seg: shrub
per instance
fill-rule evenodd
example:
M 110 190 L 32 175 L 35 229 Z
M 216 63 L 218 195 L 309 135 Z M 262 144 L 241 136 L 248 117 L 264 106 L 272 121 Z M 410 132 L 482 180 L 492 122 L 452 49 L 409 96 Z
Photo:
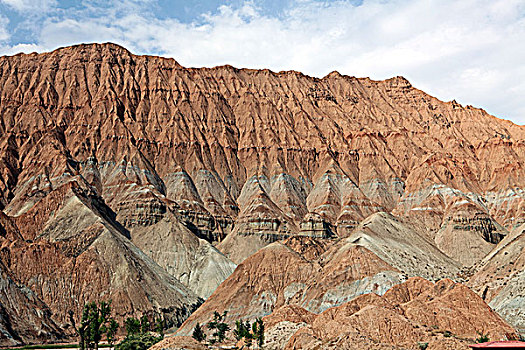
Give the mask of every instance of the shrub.
M 237 322 L 236 320 L 236 327 L 233 332 L 236 339 L 237 340 L 241 340 L 242 338 L 246 338 L 251 336 L 250 329 L 250 325 L 248 321 L 244 322 L 238 320 Z
M 161 318 L 160 317 L 156 319 L 155 324 L 155 331 L 162 336 L 164 336 L 164 331 L 166 327 L 166 325 L 165 321 Z
M 141 325 L 140 321 L 136 318 L 132 317 L 128 317 L 125 321 L 125 326 L 127 334 L 128 337 L 132 335 L 136 335 L 140 333 L 141 329 Z
M 194 327 L 192 337 L 199 342 L 201 342 L 205 340 L 206 339 L 206 335 L 202 329 L 201 325 L 198 322 L 197 325 Z
M 251 324 L 247 321 L 244 323 L 241 321 L 236 321 L 236 327 L 234 331 L 235 338 L 238 340 L 244 339 L 246 347 L 250 348 L 253 340 L 255 340 L 259 348 L 262 348 L 264 341 L 264 324 L 261 318 L 257 318 L 256 321 Z
M 119 324 L 113 319 L 111 319 L 106 333 L 107 341 L 110 347 L 113 347 L 115 339 L 116 334 L 119 327 Z
M 140 323 L 141 333 L 147 333 L 149 330 L 150 332 L 150 323 L 148 317 L 145 315 L 143 315 L 140 320 Z
M 256 340 L 259 347 L 262 347 L 264 343 L 264 324 L 261 318 L 258 318 L 252 325 L 252 330 L 253 338 Z
M 139 319 L 131 317 L 126 318 L 125 324 L 127 335 L 125 339 L 115 347 L 115 350 L 146 350 L 156 343 L 163 339 L 163 335 L 157 336 L 150 332 L 151 325 L 146 315 L 144 315 Z M 163 331 L 163 322 L 157 321 L 157 329 Z
M 161 340 L 162 340 L 162 337 L 156 337 L 149 333 L 138 333 L 140 334 L 135 334 L 128 336 L 120 343 L 115 347 L 115 350 L 146 350 Z
M 222 343 L 226 336 L 226 332 L 230 329 L 228 325 L 224 321 L 228 311 L 224 311 L 222 315 L 215 311 L 214 314 L 214 319 L 207 324 L 208 329 L 216 331 L 212 334 L 213 338 L 209 342 L 213 344 L 217 342 Z
M 482 343 L 489 342 L 490 340 L 488 333 L 477 332 L 479 336 L 476 340 L 476 343 Z

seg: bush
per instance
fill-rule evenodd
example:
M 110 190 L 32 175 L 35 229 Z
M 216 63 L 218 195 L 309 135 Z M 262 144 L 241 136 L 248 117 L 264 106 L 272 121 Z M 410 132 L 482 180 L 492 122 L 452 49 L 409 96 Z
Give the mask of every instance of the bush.
M 237 320 L 236 323 L 236 327 L 233 332 L 236 339 L 236 340 L 240 340 L 243 338 L 247 338 L 251 337 L 250 329 L 251 329 L 250 323 L 247 321 L 245 322 Z
M 127 336 L 122 342 L 115 346 L 115 350 L 145 350 L 163 339 L 164 322 L 159 318 L 156 324 L 156 330 L 160 332 L 160 336 L 153 335 L 150 331 L 151 325 L 147 316 L 144 315 L 139 319 L 132 317 L 128 317 L 125 322 L 125 327 L 127 332 Z
M 107 327 L 106 335 L 108 344 L 111 347 L 109 348 L 113 347 L 115 339 L 115 337 L 119 327 L 119 324 L 113 319 L 111 319 L 110 322 L 109 327 Z
M 155 324 L 155 331 L 162 336 L 164 336 L 164 331 L 166 327 L 165 321 L 161 318 L 160 317 L 156 319 Z
M 140 320 L 140 323 L 141 333 L 146 333 L 150 331 L 150 325 L 148 317 L 145 315 L 143 315 Z
M 115 347 L 115 350 L 146 350 L 164 338 L 162 337 L 156 337 L 149 333 L 143 333 L 139 334 L 135 334 L 128 336 L 120 343 Z
M 224 311 L 222 315 L 215 311 L 214 313 L 214 317 L 213 321 L 208 322 L 207 328 L 214 331 L 213 335 L 212 333 L 213 338 L 209 340 L 211 344 L 217 343 L 221 343 L 225 340 L 226 332 L 230 329 L 228 325 L 224 322 L 228 311 Z
M 264 324 L 261 318 L 258 319 L 250 325 L 248 321 L 244 322 L 240 321 L 236 321 L 236 327 L 233 332 L 236 339 L 239 340 L 244 339 L 246 347 L 251 348 L 252 342 L 254 339 L 259 348 L 262 348 L 264 341 Z
M 428 343 L 426 342 L 422 342 L 418 343 L 418 346 L 420 350 L 426 350 L 428 347 Z
M 127 336 L 136 335 L 140 333 L 141 331 L 141 325 L 140 321 L 136 318 L 132 317 L 128 317 L 125 321 L 125 329 L 126 327 Z
M 476 343 L 482 343 L 489 342 L 490 340 L 488 333 L 477 332 L 479 336 L 476 340 Z
M 197 325 L 194 327 L 192 337 L 199 342 L 201 342 L 205 340 L 206 339 L 206 335 L 202 329 L 201 325 L 198 322 Z
M 252 325 L 252 330 L 253 338 L 256 340 L 259 347 L 262 347 L 264 343 L 264 324 L 261 318 L 258 318 Z

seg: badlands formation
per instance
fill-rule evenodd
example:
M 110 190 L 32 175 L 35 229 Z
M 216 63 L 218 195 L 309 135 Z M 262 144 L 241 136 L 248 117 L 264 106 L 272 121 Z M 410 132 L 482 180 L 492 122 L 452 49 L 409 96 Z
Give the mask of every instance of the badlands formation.
M 178 336 L 165 340 L 173 346 L 203 347 L 188 337 L 195 324 L 209 321 L 214 311 L 228 311 L 227 322 L 265 317 L 267 348 L 385 349 L 414 348 L 425 342 L 432 349 L 464 349 L 482 331 L 495 340 L 513 338 L 525 330 L 525 129 L 473 107 L 441 101 L 417 89 L 401 76 L 382 81 L 344 76 L 336 72 L 317 79 L 294 71 L 278 72 L 222 67 L 194 69 L 182 67 L 173 59 L 134 55 L 115 44 L 90 44 L 64 48 L 41 54 L 21 54 L 0 59 L 0 345 L 68 340 L 73 334 L 67 315 L 70 310 L 78 313 L 85 302 L 111 298 L 118 320 L 144 314 L 163 317 L 169 326 L 178 327 Z

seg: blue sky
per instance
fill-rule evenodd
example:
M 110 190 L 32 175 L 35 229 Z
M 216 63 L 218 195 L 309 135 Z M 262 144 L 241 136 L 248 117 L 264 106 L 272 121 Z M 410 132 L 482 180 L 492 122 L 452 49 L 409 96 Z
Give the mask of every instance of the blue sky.
M 443 100 L 455 99 L 461 103 L 484 108 L 491 114 L 525 125 L 525 0 L 282 0 L 228 0 L 185 1 L 181 0 L 0 0 L 0 55 L 38 51 L 49 51 L 62 46 L 85 42 L 115 42 L 138 54 L 155 54 L 174 58 L 183 65 L 196 67 L 229 64 L 239 67 L 269 68 L 275 71 L 293 69 L 321 78 L 335 69 L 343 74 L 383 79 L 402 74 L 415 86 Z

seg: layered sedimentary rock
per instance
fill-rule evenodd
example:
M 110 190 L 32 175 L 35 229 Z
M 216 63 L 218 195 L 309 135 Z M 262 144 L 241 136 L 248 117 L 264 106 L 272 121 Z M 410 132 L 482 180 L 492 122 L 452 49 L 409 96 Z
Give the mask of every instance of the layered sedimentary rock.
M 516 337 L 515 330 L 486 305 L 480 297 L 466 287 L 448 280 L 442 280 L 434 284 L 420 278 L 413 278 L 404 283 L 394 286 L 381 297 L 376 294 L 365 294 L 337 307 L 331 308 L 313 317 L 306 312 L 295 309 L 291 312 L 280 309 L 264 319 L 271 332 L 275 328 L 293 324 L 302 325 L 286 342 L 279 344 L 269 342 L 270 348 L 275 349 L 283 348 L 290 349 L 378 349 L 419 348 L 418 344 L 427 344 L 430 349 L 468 349 L 468 344 L 478 337 L 478 332 L 485 332 L 492 339 L 507 339 Z
M 74 181 L 56 189 L 26 212 L 13 220 L 16 227 L 8 228 L 10 233 L 1 238 L 1 257 L 5 267 L 35 294 L 51 311 L 52 318 L 63 330 L 69 327 L 68 312 L 72 311 L 79 316 L 83 304 L 91 301 L 112 300 L 112 305 L 118 320 L 143 313 L 152 314 L 165 318 L 168 324 L 178 325 L 202 302 L 197 296 L 159 266 L 128 239 L 130 233 L 113 220 L 115 214 L 95 195 Z M 31 338 L 25 337 L 22 341 L 31 341 Z
M 62 337 L 61 331 L 51 318 L 51 313 L 48 307 L 27 287 L 16 282 L 4 266 L 0 262 L 0 346 L 11 346 L 20 345 L 26 342 L 48 342 L 59 341 Z
M 245 260 L 235 271 L 185 323 L 178 334 L 188 334 L 197 322 L 204 323 L 216 311 L 227 311 L 232 319 L 241 318 L 253 319 L 264 316 L 285 305 L 296 304 L 311 312 L 318 313 L 332 307 L 337 306 L 359 295 L 373 292 L 381 295 L 392 286 L 414 276 L 423 276 L 435 280 L 458 274 L 461 265 L 448 257 L 438 249 L 430 238 L 419 235 L 413 228 L 387 213 L 376 213 L 366 220 L 349 237 L 336 241 L 330 241 L 303 236 L 296 236 L 283 241 L 270 244 Z
M 25 285 L 20 282 L 4 264 L 4 258 L 0 262 L 0 346 L 13 346 L 20 345 L 26 342 L 56 342 L 63 338 L 62 330 L 56 324 L 52 318 L 51 310 L 48 307 L 38 296 L 38 295 Z M 2 256 L 5 256 L 7 247 L 12 246 L 21 245 L 22 237 L 14 221 L 10 218 L 0 212 L 0 248 Z
M 229 240 L 220 246 L 236 263 L 251 254 L 235 247 L 239 244 L 258 248 L 281 238 L 299 234 L 313 236 L 347 236 L 364 219 L 376 211 L 390 211 L 423 224 L 438 238 L 439 246 L 466 265 L 477 262 L 513 225 L 522 221 L 524 129 L 509 122 L 492 118 L 482 110 L 452 102 L 444 103 L 414 88 L 404 77 L 381 81 L 344 76 L 334 72 L 319 80 L 293 71 L 275 73 L 267 70 L 241 70 L 228 66 L 205 69 L 186 69 L 171 59 L 133 55 L 120 46 L 91 44 L 60 49 L 50 53 L 12 56 L 0 58 L 0 144 L 2 171 L 0 178 L 1 204 L 8 215 L 16 216 L 25 212 L 50 191 L 75 176 L 83 176 L 114 211 L 123 225 L 154 224 L 165 211 L 166 201 L 181 214 L 186 225 L 201 238 L 211 241 Z M 450 246 L 458 247 L 485 246 L 470 258 L 462 259 Z M 456 215 L 450 205 L 464 200 L 476 207 Z
M 342 240 L 342 244 L 356 244 L 368 248 L 386 262 L 408 276 L 419 276 L 433 280 L 456 276 L 460 269 L 461 265 L 438 249 L 436 243 L 429 237 L 412 225 L 387 213 L 381 212 L 372 215 L 361 223 L 348 238 Z
M 241 263 L 230 277 L 224 281 L 206 301 L 181 327 L 178 332 L 179 335 L 189 335 L 196 323 L 206 323 L 214 311 L 222 312 L 227 311 L 230 319 L 253 319 L 268 315 L 281 306 L 292 304 L 297 304 L 310 311 L 316 313 L 345 302 L 358 295 L 370 292 L 383 293 L 390 287 L 404 280 L 403 274 L 379 258 L 367 249 L 356 245 L 349 245 L 341 247 L 333 247 L 323 252 L 327 248 L 317 245 L 314 239 L 305 236 L 299 245 L 294 238 L 283 243 L 275 242 L 262 249 Z M 311 240 L 310 244 L 304 240 Z
M 518 336 L 514 328 L 506 322 L 477 295 L 465 285 L 446 279 L 433 283 L 415 276 L 400 284 L 395 285 L 383 294 L 369 293 L 359 295 L 346 302 L 319 312 L 311 312 L 304 307 L 294 303 L 282 305 L 263 318 L 265 329 L 264 349 L 271 349 L 410 349 L 418 349 L 424 347 L 441 350 L 450 349 L 469 349 L 468 345 L 474 343 L 481 332 L 494 340 L 514 339 Z M 158 344 L 157 348 L 172 348 L 178 345 L 197 349 L 199 345 L 184 336 L 176 336 Z M 245 320 L 252 319 L 246 316 Z
M 184 285 L 205 300 L 234 270 L 236 266 L 233 262 L 222 254 L 207 241 L 199 238 L 195 235 L 172 213 L 167 213 L 164 218 L 155 224 L 146 226 L 138 226 L 132 229 L 131 234 L 133 243 L 154 260 L 170 274 L 177 278 Z
M 462 266 L 480 268 L 471 285 L 518 324 L 523 318 L 517 310 L 517 284 L 500 285 L 487 276 L 500 263 L 498 252 L 517 246 L 507 232 L 523 222 L 525 128 L 491 116 L 481 109 L 438 100 L 415 88 L 402 76 L 379 82 L 332 73 L 319 79 L 296 72 L 238 69 L 228 66 L 198 69 L 181 67 L 174 59 L 135 55 L 114 44 L 90 44 L 58 49 L 49 53 L 0 57 L 0 208 L 10 224 L 3 227 L 0 257 L 7 274 L 34 293 L 49 310 L 59 327 L 67 327 L 66 311 L 93 297 L 113 298 L 120 316 L 152 311 L 166 313 L 175 325 L 187 317 L 195 306 L 222 284 L 188 323 L 205 318 L 214 308 L 229 309 L 233 315 L 262 316 L 293 302 L 316 314 L 366 292 L 383 293 L 391 286 L 417 274 L 432 280 L 456 276 Z M 497 281 L 516 279 L 500 269 Z M 233 308 L 234 303 L 245 305 L 245 311 Z M 518 258 L 518 247 L 509 254 Z
M 469 280 L 469 285 L 481 295 L 489 304 L 509 322 L 519 329 L 522 333 L 525 332 L 525 311 L 523 306 L 525 305 L 525 225 L 521 225 L 512 230 L 486 258 L 477 266 L 478 270 Z

